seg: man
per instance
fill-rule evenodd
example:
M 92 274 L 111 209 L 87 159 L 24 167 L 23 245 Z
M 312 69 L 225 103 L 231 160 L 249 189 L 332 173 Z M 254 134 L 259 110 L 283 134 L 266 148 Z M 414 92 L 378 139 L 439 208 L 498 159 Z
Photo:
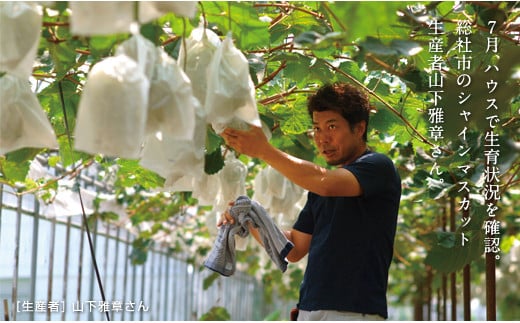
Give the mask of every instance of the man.
M 239 152 L 263 160 L 298 185 L 309 191 L 307 202 L 292 229 L 285 234 L 296 245 L 286 258 L 293 263 L 308 255 L 308 262 L 300 292 L 298 320 L 375 320 L 388 318 L 386 295 L 389 267 L 391 262 L 401 190 L 400 178 L 391 160 L 384 155 L 370 151 L 366 144 L 370 105 L 367 97 L 355 87 L 349 84 L 325 85 L 309 98 L 308 110 L 312 118 L 314 139 L 319 152 L 334 169 L 328 169 L 285 153 L 270 145 L 261 129 L 254 127 L 246 132 L 228 128 L 222 134 L 227 144 Z M 232 221 L 230 214 L 225 214 L 221 222 Z M 252 230 L 252 234 L 257 238 L 257 233 Z

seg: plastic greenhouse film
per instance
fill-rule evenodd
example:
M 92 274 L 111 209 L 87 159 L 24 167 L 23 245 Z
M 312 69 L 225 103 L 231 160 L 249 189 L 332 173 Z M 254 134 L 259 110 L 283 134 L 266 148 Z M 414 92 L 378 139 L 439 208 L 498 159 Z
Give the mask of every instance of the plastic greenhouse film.
M 75 133 L 75 149 L 95 154 L 99 153 L 114 157 L 131 158 L 138 158 L 141 146 L 144 141 L 149 88 L 149 81 L 135 61 L 124 54 L 105 59 L 94 66 L 88 76 L 79 104 L 77 122 Z
M 25 79 L 7 74 L 0 78 L 0 120 L 0 155 L 25 147 L 50 148 L 58 149 L 58 145 L 54 131 L 36 96 L 31 90 L 29 82 Z
M 0 50 L 0 71 L 9 73 L 17 76 L 21 78 L 27 78 L 31 75 L 34 61 L 36 56 L 40 38 L 42 18 L 37 6 L 33 3 L 21 2 L 0 2 L 0 37 L 1 41 Z

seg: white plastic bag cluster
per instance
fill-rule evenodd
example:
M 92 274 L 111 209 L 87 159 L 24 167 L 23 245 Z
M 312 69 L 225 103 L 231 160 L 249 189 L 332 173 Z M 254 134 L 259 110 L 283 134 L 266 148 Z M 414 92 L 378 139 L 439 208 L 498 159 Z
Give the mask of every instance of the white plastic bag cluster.
M 192 191 L 192 196 L 197 199 L 199 205 L 208 205 L 213 206 L 213 209 L 221 213 L 229 207 L 229 203 L 235 200 L 238 196 L 246 194 L 245 187 L 245 182 L 247 174 L 247 167 L 231 153 L 226 156 L 224 167 L 220 171 L 215 174 L 211 175 L 204 173 L 190 184 L 191 185 L 188 190 Z
M 206 133 L 205 115 L 197 100 L 193 97 L 193 102 L 195 106 L 195 124 L 192 139 L 179 139 L 166 132 L 158 132 L 147 136 L 143 151 L 143 155 L 140 161 L 140 165 L 153 171 L 165 178 L 164 188 L 174 191 L 191 191 L 196 183 L 204 176 L 204 152 Z
M 100 153 L 108 156 L 139 159 L 141 165 L 156 172 L 166 179 L 165 187 L 173 190 L 194 192 L 203 204 L 211 204 L 222 210 L 239 195 L 245 194 L 246 166 L 229 153 L 224 168 L 216 175 L 204 174 L 204 151 L 207 123 L 211 124 L 219 134 L 227 125 L 244 129 L 249 124 L 262 127 L 257 110 L 254 85 L 250 77 L 247 59 L 234 45 L 230 33 L 222 42 L 213 31 L 201 27 L 194 29 L 181 47 L 178 62 L 135 31 L 136 24 L 151 21 L 171 11 L 180 16 L 193 17 L 198 2 L 148 2 L 88 1 L 69 3 L 71 34 L 91 36 L 133 32 L 132 36 L 117 48 L 114 56 L 107 58 L 92 66 L 84 86 L 78 109 L 75 132 L 75 149 L 94 154 Z M 0 60 L 1 71 L 9 72 L 0 80 L 1 108 L 1 135 L 0 154 L 28 145 L 36 147 L 58 147 L 53 130 L 28 83 L 8 74 L 27 78 L 31 72 L 40 36 L 41 16 L 36 5 L 22 2 L 0 3 L 2 42 Z
M 249 75 L 249 70 L 247 61 L 241 52 L 234 47 L 230 35 L 223 43 L 213 31 L 200 26 L 194 29 L 190 35 L 181 45 L 178 63 L 192 81 L 193 94 L 201 102 L 205 102 L 203 111 L 198 113 L 198 124 L 195 129 L 203 129 L 205 135 L 205 125 L 215 119 L 216 113 L 212 106 L 216 105 L 226 116 L 218 120 L 230 123 L 233 118 L 245 116 L 241 122 L 246 121 L 261 126 L 254 96 L 254 86 Z M 198 199 L 200 205 L 212 205 L 214 209 L 222 211 L 227 208 L 229 202 L 235 200 L 237 196 L 245 194 L 245 181 L 248 168 L 231 154 L 227 155 L 223 169 L 214 175 L 209 175 L 202 172 L 198 173 L 192 170 L 204 168 L 198 166 L 198 161 L 203 165 L 203 160 L 192 159 L 191 161 L 186 160 L 178 155 L 168 157 L 170 164 L 167 168 L 176 172 L 166 179 L 165 188 L 181 191 L 192 191 L 192 196 Z M 247 88 L 247 92 L 226 90 L 223 99 L 211 94 L 219 93 L 221 87 L 208 83 L 212 81 L 217 83 L 226 82 L 231 87 L 236 87 L 239 82 L 241 89 Z M 248 102 L 248 104 L 233 104 L 230 94 L 236 96 L 235 102 Z M 227 100 L 223 104 L 228 106 L 222 107 L 220 100 Z M 203 146 L 205 137 L 201 136 L 201 145 Z M 213 117 L 207 117 L 208 112 L 213 112 Z M 157 145 L 157 137 L 153 140 Z M 153 167 L 151 162 L 147 167 Z M 157 161 L 152 162 L 157 166 Z M 186 173 L 185 177 L 180 175 Z
M 175 60 L 167 55 L 162 49 L 158 49 L 159 53 L 150 90 L 150 97 L 147 124 L 147 135 L 139 165 L 154 171 L 166 179 L 163 187 L 176 191 L 191 191 L 194 184 L 199 181 L 204 174 L 204 163 L 206 132 L 206 115 L 198 100 L 193 94 L 191 81 Z
M 227 153 L 224 167 L 217 173 L 220 183 L 220 191 L 216 199 L 216 204 L 213 206 L 218 210 L 226 210 L 229 206 L 229 202 L 235 200 L 239 195 L 246 195 L 245 184 L 247 173 L 247 166 L 235 157 L 233 153 Z
M 280 218 L 285 223 L 293 223 L 297 215 L 301 209 L 300 202 L 305 196 L 305 190 L 292 182 L 276 170 L 269 165 L 258 173 L 254 180 L 254 192 L 253 199 L 259 202 L 273 216 L 281 215 Z
M 225 210 L 229 208 L 229 203 L 235 200 L 238 196 L 246 194 L 245 184 L 247 173 L 247 167 L 231 153 L 226 156 L 225 165 L 219 172 L 213 175 L 203 174 L 199 181 L 195 181 L 192 190 L 192 196 L 197 199 L 199 205 L 207 205 L 212 206 L 211 212 L 206 213 L 206 221 L 209 232 L 215 235 L 217 234 L 216 224 Z M 248 239 L 239 237 L 237 234 L 235 237 L 235 249 L 244 251 L 247 245 Z
M 138 159 L 143 156 L 144 164 L 148 164 L 149 155 L 159 149 L 162 153 L 167 154 L 176 147 L 156 147 L 172 140 L 192 140 L 195 126 L 195 111 L 199 103 L 192 95 L 190 81 L 175 61 L 159 48 L 139 34 L 135 34 L 117 48 L 115 56 L 107 58 L 94 65 L 88 76 L 80 101 L 75 134 L 75 149 L 95 154 L 100 153 L 109 156 Z M 153 170 L 167 168 L 168 160 L 162 164 L 154 166 Z M 141 154 L 142 146 L 145 141 L 151 146 Z M 160 176 L 165 176 L 164 172 L 159 172 Z M 147 133 L 151 137 L 146 140 Z
M 180 48 L 179 57 L 179 63 L 189 77 L 198 81 L 193 83 L 193 92 L 204 107 L 207 115 L 207 122 L 211 124 L 216 132 L 220 133 L 227 127 L 242 129 L 247 129 L 249 124 L 261 127 L 261 124 L 256 103 L 254 84 L 250 76 L 248 62 L 242 52 L 235 47 L 230 32 L 222 42 L 214 32 L 201 26 L 195 28 Z
M 88 36 L 101 35 L 108 35 L 118 33 L 127 33 L 131 31 L 132 25 L 136 20 L 140 23 L 146 23 L 160 17 L 169 12 L 172 12 L 179 16 L 187 17 L 191 17 L 195 16 L 197 1 L 181 1 L 177 2 L 149 1 L 136 2 L 126 1 L 72 1 L 68 3 L 71 10 L 70 26 L 72 34 Z M 138 18 L 135 17 L 135 6 L 137 6 Z
M 53 129 L 35 94 L 31 89 L 29 81 L 35 59 L 40 38 L 42 18 L 41 12 L 35 3 L 25 2 L 0 2 L 0 72 L 5 73 L 0 79 L 0 155 L 25 147 L 46 148 L 58 148 L 56 137 Z

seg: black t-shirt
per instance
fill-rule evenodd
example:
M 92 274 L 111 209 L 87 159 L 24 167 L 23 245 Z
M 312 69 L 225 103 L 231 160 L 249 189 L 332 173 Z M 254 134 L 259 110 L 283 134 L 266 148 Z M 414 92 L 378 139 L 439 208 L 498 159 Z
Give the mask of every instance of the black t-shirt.
M 352 172 L 358 180 L 363 190 L 363 195 L 359 197 L 325 197 L 309 192 L 307 202 L 294 226 L 296 230 L 312 235 L 308 258 L 308 263 L 300 291 L 300 299 L 298 307 L 303 310 L 328 310 L 349 311 L 367 314 L 378 314 L 387 319 L 387 307 L 386 294 L 388 279 L 388 271 L 392 258 L 398 211 L 401 192 L 400 178 L 392 161 L 384 155 L 367 151 L 364 155 L 344 168 Z

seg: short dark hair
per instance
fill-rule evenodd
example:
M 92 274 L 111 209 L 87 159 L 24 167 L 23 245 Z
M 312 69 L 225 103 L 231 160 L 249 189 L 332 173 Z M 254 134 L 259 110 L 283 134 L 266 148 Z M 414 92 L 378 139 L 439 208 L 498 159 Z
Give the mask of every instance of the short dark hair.
M 335 111 L 342 115 L 347 121 L 352 129 L 358 122 L 366 121 L 366 128 L 363 137 L 364 141 L 367 142 L 367 133 L 369 118 L 370 104 L 367 95 L 357 87 L 351 84 L 345 83 L 336 83 L 332 84 L 327 84 L 321 87 L 316 93 L 309 97 L 308 102 L 308 111 L 312 119 L 313 112 L 329 111 L 330 110 Z

